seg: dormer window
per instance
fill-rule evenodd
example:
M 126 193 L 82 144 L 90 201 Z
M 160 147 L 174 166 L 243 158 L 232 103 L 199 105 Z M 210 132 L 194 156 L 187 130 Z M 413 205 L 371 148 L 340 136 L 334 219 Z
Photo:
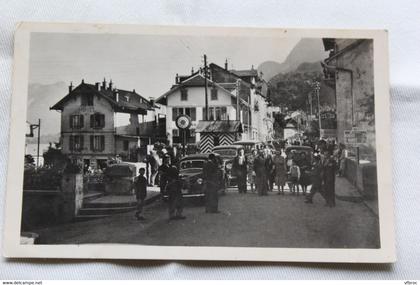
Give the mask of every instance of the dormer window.
M 188 99 L 188 89 L 182 88 L 181 91 L 181 101 L 187 101 Z

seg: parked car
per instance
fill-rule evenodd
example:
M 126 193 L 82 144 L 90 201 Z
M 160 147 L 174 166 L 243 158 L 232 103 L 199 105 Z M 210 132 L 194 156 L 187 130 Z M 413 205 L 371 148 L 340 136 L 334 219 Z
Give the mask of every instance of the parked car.
M 105 185 L 105 192 L 109 194 L 124 195 L 132 195 L 133 193 L 134 182 L 136 177 L 138 173 L 139 168 L 146 167 L 144 163 L 121 162 L 109 165 L 104 172 L 104 177 L 103 181 Z
M 232 170 L 233 160 L 237 155 L 238 154 L 240 149 L 244 149 L 245 151 L 245 147 L 241 145 L 224 145 L 222 146 L 217 146 L 213 148 L 213 152 L 220 155 L 221 159 L 222 158 L 225 177 L 226 185 L 226 187 L 230 186 L 234 186 L 237 185 L 236 178 L 236 177 L 232 175 Z
M 209 154 L 193 154 L 184 157 L 178 162 L 179 174 L 180 178 L 182 181 L 182 193 L 183 197 L 205 197 L 203 186 L 203 169 L 204 163 L 208 160 Z M 219 162 L 220 166 L 220 187 L 222 191 L 225 184 L 224 178 L 223 163 L 220 155 L 215 154 L 216 158 Z M 163 196 L 164 198 L 168 197 L 164 190 Z
M 253 148 L 254 149 L 259 148 L 263 146 L 263 143 L 259 141 L 253 140 L 244 140 L 240 141 L 237 141 L 232 144 L 234 145 L 243 146 L 245 151 L 245 153 L 247 156 L 251 154 Z
M 291 145 L 293 146 L 287 146 L 285 152 L 286 154 L 287 166 L 289 170 L 291 160 L 293 160 L 297 163 L 299 167 L 306 169 L 310 169 L 312 165 L 313 159 L 313 150 L 311 147 L 307 146 L 297 146 Z

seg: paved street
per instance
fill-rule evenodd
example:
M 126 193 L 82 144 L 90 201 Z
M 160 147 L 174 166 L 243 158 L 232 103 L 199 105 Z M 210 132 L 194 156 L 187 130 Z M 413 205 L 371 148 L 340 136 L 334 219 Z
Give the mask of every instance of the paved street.
M 187 201 L 184 213 L 187 217 L 187 220 L 169 221 L 167 215 L 166 203 L 160 200 L 148 206 L 145 211 L 146 221 L 136 221 L 133 212 L 121 214 L 106 218 L 63 225 L 39 231 L 43 243 L 99 243 L 103 242 L 120 243 L 132 243 L 153 245 L 215 246 L 289 247 L 334 248 L 370 248 L 378 246 L 378 221 L 375 215 L 362 203 L 337 200 L 337 206 L 333 208 L 325 207 L 323 199 L 319 194 L 315 196 L 314 204 L 305 204 L 303 195 L 295 196 L 288 192 L 283 195 L 277 195 L 276 191 L 261 197 L 254 193 L 240 194 L 232 189 L 219 199 L 220 214 L 206 214 L 202 205 L 196 201 Z

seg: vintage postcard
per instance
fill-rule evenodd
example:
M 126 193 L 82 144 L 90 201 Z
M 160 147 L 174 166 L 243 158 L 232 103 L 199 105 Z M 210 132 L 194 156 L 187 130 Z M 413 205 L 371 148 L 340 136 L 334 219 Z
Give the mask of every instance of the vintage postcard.
M 9 257 L 50 258 L 86 258 L 200 260 L 387 263 L 395 261 L 392 186 L 387 32 L 379 30 L 337 30 L 73 24 L 21 23 L 16 30 L 3 255 Z

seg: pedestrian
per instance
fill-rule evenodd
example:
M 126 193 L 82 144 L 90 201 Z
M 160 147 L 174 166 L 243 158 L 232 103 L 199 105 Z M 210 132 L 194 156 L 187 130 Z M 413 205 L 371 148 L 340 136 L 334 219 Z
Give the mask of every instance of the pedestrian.
M 339 146 L 340 152 L 339 150 L 338 167 L 339 167 L 338 174 L 341 178 L 342 175 L 343 177 L 345 173 L 345 168 L 346 152 L 346 148 L 344 144 L 342 143 L 340 143 Z
M 157 152 L 155 150 L 151 150 L 148 157 L 148 162 L 150 166 L 151 174 L 149 184 L 150 186 L 154 186 L 155 184 L 155 180 L 158 173 L 159 163 Z
M 287 178 L 287 171 L 286 162 L 281 150 L 280 152 L 276 153 L 273 160 L 274 164 L 275 184 L 277 185 L 278 189 L 278 194 L 284 194 L 284 186 L 286 182 Z
M 265 165 L 267 172 L 267 187 L 268 191 L 272 191 L 273 190 L 274 178 L 275 178 L 274 167 L 273 157 L 270 149 L 266 146 L 265 150 L 264 148 Z
M 266 164 L 266 160 L 264 156 L 264 151 L 260 150 L 257 157 L 254 162 L 254 170 L 256 174 L 256 189 L 258 193 L 258 195 L 263 196 L 267 195 L 268 186 L 267 179 L 268 178 Z
M 314 162 L 312 166 L 311 173 L 311 184 L 312 184 L 311 188 L 310 193 L 306 196 L 305 203 L 313 203 L 313 199 L 314 195 L 318 192 L 322 195 L 324 196 L 323 193 L 322 189 L 323 171 L 323 167 L 321 161 L 321 157 L 319 156 L 315 156 L 314 158 Z
M 324 187 L 326 202 L 326 206 L 333 207 L 335 207 L 335 181 L 336 163 L 334 159 L 329 151 L 326 151 L 324 155 L 323 168 L 323 177 Z
M 137 202 L 137 209 L 135 215 L 138 221 L 139 220 L 145 220 L 144 216 L 142 214 L 145 203 L 145 201 L 147 194 L 147 180 L 145 176 L 145 168 L 140 168 L 139 170 L 139 174 L 136 178 L 134 184 L 135 193 Z
M 219 213 L 218 206 L 218 194 L 220 187 L 221 183 L 220 178 L 221 177 L 219 164 L 214 154 L 210 153 L 208 158 L 203 167 L 203 178 L 205 198 L 206 199 L 205 208 L 205 213 Z
M 294 161 L 293 159 L 292 164 L 289 170 L 289 174 L 291 183 L 291 190 L 293 194 L 297 193 L 298 196 L 299 194 L 299 182 L 301 174 L 299 166 L 297 165 L 295 159 Z
M 252 192 L 255 192 L 255 175 L 254 166 L 254 162 L 258 154 L 257 150 L 256 149 L 252 149 L 251 153 L 248 158 L 248 180 Z
M 172 165 L 168 171 L 168 183 L 165 190 L 168 195 L 169 213 L 169 219 L 172 220 L 185 219 L 185 216 L 182 215 L 183 209 L 183 200 L 181 188 L 182 188 L 182 182 L 179 177 L 179 172 L 176 167 Z
M 168 172 L 171 167 L 171 160 L 169 155 L 166 155 L 163 159 L 163 163 L 160 167 L 159 165 L 158 171 L 160 179 L 159 180 L 160 192 L 163 196 L 167 183 L 168 185 Z
M 232 171 L 235 176 L 236 176 L 238 188 L 239 193 L 246 193 L 247 191 L 247 158 L 244 153 L 244 149 L 239 149 L 238 154 L 233 160 L 232 167 Z

